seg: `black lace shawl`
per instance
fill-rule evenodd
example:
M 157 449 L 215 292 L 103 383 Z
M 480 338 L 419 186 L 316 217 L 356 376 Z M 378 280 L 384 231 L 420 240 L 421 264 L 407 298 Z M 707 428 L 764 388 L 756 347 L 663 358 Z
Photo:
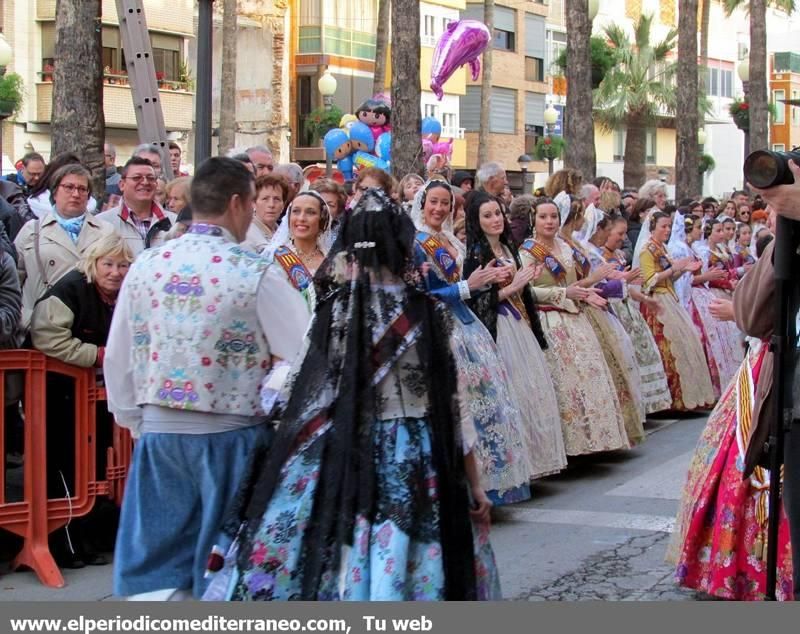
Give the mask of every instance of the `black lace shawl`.
M 355 280 L 336 282 L 336 258 L 348 252 L 351 262 L 362 256 L 351 249 L 358 243 L 365 258 L 373 257 L 364 246 L 362 230 L 376 238 L 378 225 L 398 223 L 392 240 L 402 240 L 406 266 L 410 266 L 414 231 L 411 221 L 398 209 L 391 208 L 391 218 L 379 218 L 376 211 L 357 210 L 345 219 L 333 250 L 317 275 L 321 291 L 310 331 L 307 353 L 293 379 L 293 388 L 271 447 L 255 457 L 239 501 L 241 521 L 239 565 L 247 569 L 252 537 L 278 484 L 281 468 L 296 449 L 310 422 L 321 414 L 331 421 L 332 427 L 316 441 L 324 443 L 312 519 L 305 531 L 302 544 L 302 600 L 316 600 L 324 572 L 338 569 L 343 545 L 352 545 L 356 515 L 363 515 L 370 521 L 375 518 L 377 507 L 371 425 L 381 413 L 375 411 L 373 328 L 380 327 L 371 308 L 372 293 L 378 292 L 370 282 L 370 268 L 362 267 Z M 449 347 L 449 313 L 411 283 L 405 285 L 403 313 L 421 330 L 415 344 L 425 376 L 429 403 L 428 423 L 431 435 L 433 462 L 437 475 L 440 510 L 439 541 L 442 545 L 446 600 L 474 600 L 476 596 L 475 568 L 469 497 L 458 424 L 456 371 Z M 391 351 L 381 350 L 384 359 Z
M 499 285 L 494 284 L 486 291 L 474 295 L 467 302 L 471 309 L 484 324 L 492 336 L 496 341 L 497 335 L 497 313 L 499 301 Z M 527 284 L 521 293 L 524 306 L 530 321 L 531 328 L 542 350 L 546 350 L 548 346 L 541 324 L 533 295 Z M 463 267 L 463 278 L 467 279 L 474 270 L 495 258 L 487 242 L 485 246 L 480 244 L 471 245 L 467 253 Z M 522 266 L 518 250 L 504 240 L 503 242 L 511 253 L 518 269 Z

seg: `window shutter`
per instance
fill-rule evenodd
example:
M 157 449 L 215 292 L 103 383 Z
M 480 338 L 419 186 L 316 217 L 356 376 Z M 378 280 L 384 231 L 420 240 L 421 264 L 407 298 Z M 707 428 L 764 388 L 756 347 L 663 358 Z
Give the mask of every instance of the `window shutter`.
M 490 131 L 494 133 L 503 133 L 516 134 L 517 91 L 512 89 L 500 88 L 492 88 L 490 115 Z
M 494 13 L 494 28 L 497 29 L 507 31 L 512 33 L 516 33 L 516 10 L 496 5 Z M 482 12 L 480 17 L 483 17 Z
M 468 3 L 463 11 L 462 10 L 461 17 L 463 19 L 470 19 L 479 21 L 483 22 L 484 14 L 484 5 L 481 3 Z
M 472 131 L 478 131 L 480 126 L 480 110 L 481 88 L 478 86 L 467 86 L 465 95 L 460 97 L 460 109 L 461 125 L 465 130 Z
M 527 56 L 544 60 L 546 47 L 545 22 L 543 17 L 525 13 L 525 50 Z
M 545 95 L 531 92 L 526 92 L 525 115 L 525 126 L 544 126 L 544 119 L 543 115 L 545 108 Z

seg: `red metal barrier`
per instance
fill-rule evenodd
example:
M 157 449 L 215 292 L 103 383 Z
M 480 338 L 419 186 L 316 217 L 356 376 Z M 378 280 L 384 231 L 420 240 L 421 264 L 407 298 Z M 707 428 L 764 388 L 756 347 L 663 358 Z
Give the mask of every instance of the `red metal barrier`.
M 24 485 L 22 502 L 7 502 L 5 498 L 6 485 L 5 476 L 5 419 L 0 425 L 0 527 L 23 538 L 23 547 L 11 567 L 27 566 L 33 569 L 43 584 L 50 587 L 64 587 L 64 580 L 49 550 L 48 535 L 66 524 L 71 519 L 90 513 L 98 496 L 107 496 L 120 506 L 131 458 L 132 440 L 127 430 L 114 425 L 112 446 L 107 449 L 107 467 L 102 479 L 97 474 L 95 443 L 97 423 L 96 403 L 105 399 L 105 389 L 97 386 L 94 369 L 68 365 L 32 350 L 0 351 L 0 403 L 5 401 L 4 384 L 5 372 L 19 371 L 24 373 Z M 75 474 L 74 489 L 70 498 L 47 499 L 46 419 L 46 377 L 48 372 L 70 377 L 75 381 Z

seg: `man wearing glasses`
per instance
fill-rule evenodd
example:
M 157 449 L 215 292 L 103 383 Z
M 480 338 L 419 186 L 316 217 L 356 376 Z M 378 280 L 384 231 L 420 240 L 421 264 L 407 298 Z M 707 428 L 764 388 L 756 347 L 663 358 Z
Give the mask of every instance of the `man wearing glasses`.
M 120 205 L 98 215 L 98 218 L 111 224 L 120 236 L 124 238 L 136 256 L 145 249 L 163 243 L 166 235 L 176 220 L 176 214 L 161 208 L 154 200 L 157 187 L 157 179 L 156 172 L 150 160 L 135 156 L 128 161 L 123 168 L 119 185 L 122 196 Z

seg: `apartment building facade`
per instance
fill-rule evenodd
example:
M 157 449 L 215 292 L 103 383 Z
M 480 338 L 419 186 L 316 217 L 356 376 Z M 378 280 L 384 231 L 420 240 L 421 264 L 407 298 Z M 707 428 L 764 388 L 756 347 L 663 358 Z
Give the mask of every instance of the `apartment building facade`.
M 772 118 L 770 128 L 770 142 L 772 151 L 787 151 L 800 146 L 800 53 L 792 52 L 777 52 L 772 55 L 770 79 L 770 95 L 775 108 L 776 116 Z

